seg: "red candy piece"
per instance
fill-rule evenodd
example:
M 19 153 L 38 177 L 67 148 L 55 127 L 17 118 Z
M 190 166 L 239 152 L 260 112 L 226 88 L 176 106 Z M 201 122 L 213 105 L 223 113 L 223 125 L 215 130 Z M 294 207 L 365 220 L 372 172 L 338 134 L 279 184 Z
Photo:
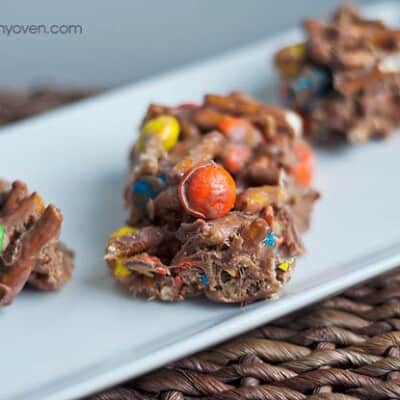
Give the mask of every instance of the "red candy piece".
M 305 143 L 301 143 L 295 148 L 295 152 L 297 157 L 298 163 L 292 168 L 291 172 L 295 179 L 297 183 L 306 186 L 310 185 L 312 181 L 314 171 L 314 167 L 315 159 L 314 154 L 311 148 Z
M 186 212 L 195 217 L 206 219 L 213 219 L 221 217 L 227 214 L 234 206 L 236 199 L 236 185 L 234 180 L 227 170 L 213 162 L 202 163 L 195 166 L 184 175 L 180 183 L 178 191 L 180 201 Z

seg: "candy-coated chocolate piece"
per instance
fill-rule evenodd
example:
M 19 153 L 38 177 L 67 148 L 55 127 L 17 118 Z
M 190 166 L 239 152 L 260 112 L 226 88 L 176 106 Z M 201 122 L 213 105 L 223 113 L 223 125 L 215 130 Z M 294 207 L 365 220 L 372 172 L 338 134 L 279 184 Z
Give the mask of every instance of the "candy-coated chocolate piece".
M 282 202 L 287 201 L 288 197 L 286 192 L 277 186 L 267 185 L 262 186 L 249 188 L 238 195 L 236 203 L 236 209 L 241 211 L 253 213 L 260 212 L 266 207 L 273 203 Z
M 168 184 L 167 183 L 167 179 L 168 181 L 167 175 L 163 173 L 162 173 L 158 175 L 158 178 L 160 182 L 164 185 Z
M 46 207 L 44 201 L 42 197 L 36 193 L 34 197 L 33 196 L 34 200 L 38 208 L 38 212 L 41 214 L 44 213 Z
M 4 226 L 2 225 L 0 225 L 0 256 L 3 252 L 4 248 L 5 237 L 6 235 L 6 230 Z
M 279 269 L 285 272 L 292 266 L 294 262 L 294 258 L 290 258 L 279 264 L 278 267 Z
M 306 186 L 310 185 L 312 181 L 314 171 L 315 157 L 311 147 L 304 142 L 298 144 L 295 150 L 298 162 L 292 169 L 291 172 L 295 179 L 297 183 Z
M 269 231 L 271 232 L 268 232 L 263 242 L 266 247 L 268 247 L 272 248 L 276 247 L 277 242 L 276 241 L 275 235 L 273 231 Z
M 213 162 L 201 163 L 195 166 L 184 175 L 179 186 L 179 197 L 182 205 L 189 214 L 195 217 L 206 219 L 212 219 L 221 217 L 227 214 L 234 206 L 236 199 L 236 184 L 234 180 L 227 170 Z
M 229 172 L 234 173 L 239 172 L 251 155 L 251 151 L 248 147 L 237 144 L 229 143 L 226 148 L 226 149 L 222 158 L 222 162 L 224 166 Z
M 131 272 L 126 268 L 121 259 L 117 259 L 115 263 L 115 267 L 113 271 L 114 276 L 118 279 L 122 279 L 125 278 L 131 274 Z
M 150 199 L 155 199 L 162 190 L 166 187 L 167 183 L 167 179 L 165 174 L 161 174 L 157 176 L 146 175 L 142 177 L 138 180 L 132 184 L 132 189 L 131 200 L 137 209 L 141 210 L 142 213 L 146 213 L 148 203 Z
M 132 194 L 135 195 L 153 199 L 158 195 L 160 191 L 164 189 L 167 184 L 167 176 L 164 174 L 160 174 L 156 176 L 147 175 L 140 178 L 140 179 L 133 183 L 132 188 Z
M 231 141 L 237 142 L 241 143 L 246 142 L 246 138 L 249 139 L 248 136 L 249 132 L 254 131 L 254 129 L 250 123 L 246 120 L 242 118 L 235 117 L 229 116 L 225 116 L 219 121 L 218 125 L 218 129 L 223 133 L 228 136 Z
M 180 125 L 177 119 L 171 116 L 164 115 L 150 120 L 146 122 L 142 128 L 141 132 L 141 136 L 138 142 L 139 150 L 143 145 L 143 139 L 145 135 L 152 134 L 156 134 L 160 138 L 163 145 L 166 150 L 169 150 L 174 147 L 179 137 L 180 131 Z
M 144 180 L 138 180 L 133 184 L 132 189 L 133 193 L 136 194 L 142 195 L 148 198 L 154 199 L 158 194 L 158 192 L 154 190 L 153 186 L 148 182 Z
M 306 66 L 301 73 L 301 74 L 291 79 L 288 78 L 284 79 L 283 85 L 286 96 L 284 103 L 294 109 L 298 109 L 303 112 L 308 112 L 313 106 L 316 101 L 323 97 L 332 84 L 332 79 L 328 71 L 323 68 L 312 66 Z
M 240 118 L 227 116 L 221 119 L 217 127 L 221 130 L 220 131 L 226 134 L 232 134 L 235 130 L 240 129 L 242 129 L 243 125 L 247 122 L 246 121 Z
M 123 226 L 121 227 L 112 233 L 111 238 L 114 238 L 124 236 L 130 234 L 132 234 L 137 233 L 138 229 L 130 226 Z
M 277 68 L 282 76 L 290 78 L 294 77 L 300 73 L 305 64 L 306 58 L 306 48 L 304 44 L 296 44 L 284 48 L 277 53 L 275 59 L 275 63 Z
M 203 286 L 208 286 L 209 284 L 209 280 L 206 274 L 204 273 L 201 278 L 201 283 L 202 281 Z
M 236 278 L 238 275 L 238 269 L 236 268 L 230 267 L 226 267 L 224 270 L 224 272 L 228 273 L 231 277 Z

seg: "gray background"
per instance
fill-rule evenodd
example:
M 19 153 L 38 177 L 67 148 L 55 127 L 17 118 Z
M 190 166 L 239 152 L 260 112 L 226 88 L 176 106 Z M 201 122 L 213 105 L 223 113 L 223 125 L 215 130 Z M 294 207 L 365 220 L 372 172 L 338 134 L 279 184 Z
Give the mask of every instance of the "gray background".
M 180 0 L 113 0 L 109 1 L 85 0 L 0 0 L 0 24 L 82 24 L 84 31 L 79 36 L 22 35 L 8 36 L 0 35 L 0 86 L 31 85 L 47 82 L 62 84 L 114 85 L 133 81 L 240 46 L 265 38 L 274 33 L 296 26 L 303 17 L 311 15 L 320 16 L 326 15 L 341 1 L 331 0 Z M 367 4 L 369 0 L 358 0 L 358 4 Z

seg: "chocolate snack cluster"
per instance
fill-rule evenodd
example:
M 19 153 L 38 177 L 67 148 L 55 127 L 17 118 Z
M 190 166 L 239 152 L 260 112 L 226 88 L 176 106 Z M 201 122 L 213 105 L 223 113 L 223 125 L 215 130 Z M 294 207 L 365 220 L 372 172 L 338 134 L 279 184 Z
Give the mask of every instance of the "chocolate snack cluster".
M 363 142 L 373 138 L 384 138 L 400 125 L 400 45 L 400 30 L 388 28 L 382 21 L 364 19 L 353 6 L 346 5 L 338 9 L 331 20 L 327 22 L 311 19 L 304 21 L 306 42 L 289 46 L 276 53 L 275 63 L 281 76 L 281 99 L 284 104 L 302 114 L 309 128 L 308 132 L 313 139 L 322 142 L 334 142 L 344 139 L 351 143 Z
M 313 205 L 319 194 L 311 188 L 313 168 L 313 152 L 303 140 L 301 118 L 294 112 L 266 105 L 243 93 L 235 92 L 227 96 L 212 94 L 205 96 L 203 104 L 187 103 L 173 107 L 151 104 L 143 121 L 140 136 L 131 153 L 131 171 L 125 191 L 125 200 L 129 216 L 127 225 L 114 232 L 107 243 L 105 259 L 116 279 L 129 289 L 133 295 L 166 301 L 173 301 L 203 295 L 214 301 L 244 303 L 277 296 L 290 275 L 295 263 L 295 257 L 305 251 L 298 234 L 308 228 Z
M 77 101 L 81 100 L 94 95 L 100 92 L 100 90 L 86 89 L 81 89 L 59 88 L 48 86 L 50 87 L 42 87 L 34 89 L 22 90 L 14 90 L 0 89 L 0 126 L 34 116 L 49 110 Z
M 52 205 L 46 207 L 40 195 L 36 193 L 30 194 L 26 185 L 18 180 L 11 185 L 7 181 L 0 180 L 0 306 L 10 304 L 16 295 L 27 285 L 40 290 L 56 290 L 71 278 L 73 267 L 73 253 L 59 241 L 60 232 L 63 218 L 59 209 Z

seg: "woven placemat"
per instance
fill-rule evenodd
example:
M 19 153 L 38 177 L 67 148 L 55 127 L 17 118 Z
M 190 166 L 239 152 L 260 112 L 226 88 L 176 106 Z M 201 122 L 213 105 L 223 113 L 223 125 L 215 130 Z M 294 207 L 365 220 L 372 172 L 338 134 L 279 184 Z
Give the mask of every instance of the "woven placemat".
M 266 325 L 209 350 L 181 360 L 147 375 L 93 396 L 89 400 L 181 400 L 186 399 L 247 400 L 363 400 L 400 399 L 400 268 L 389 274 L 381 276 L 367 283 L 349 290 L 340 295 Z

